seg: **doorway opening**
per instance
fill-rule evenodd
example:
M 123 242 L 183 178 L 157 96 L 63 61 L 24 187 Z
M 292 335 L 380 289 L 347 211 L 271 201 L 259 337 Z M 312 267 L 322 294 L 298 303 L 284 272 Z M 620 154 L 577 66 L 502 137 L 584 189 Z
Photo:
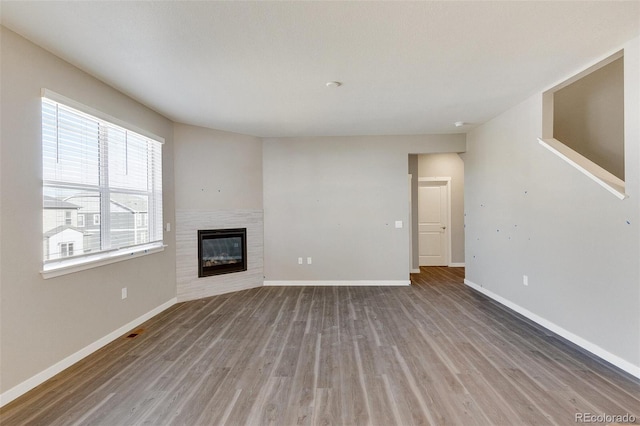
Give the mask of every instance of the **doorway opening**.
M 410 274 L 420 273 L 420 266 L 465 267 L 464 204 L 464 166 L 463 157 L 456 153 L 432 153 L 428 154 L 409 154 L 410 200 Z M 419 202 L 425 199 L 434 198 L 429 202 Z

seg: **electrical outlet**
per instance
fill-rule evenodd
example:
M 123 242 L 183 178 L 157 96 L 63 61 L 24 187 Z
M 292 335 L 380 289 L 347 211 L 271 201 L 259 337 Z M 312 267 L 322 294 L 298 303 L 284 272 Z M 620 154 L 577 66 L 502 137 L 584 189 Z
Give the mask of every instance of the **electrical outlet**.
M 307 257 L 307 264 L 310 265 L 312 264 L 312 259 L 311 257 Z
M 303 259 L 304 258 L 300 257 L 298 259 L 298 264 L 301 265 L 303 264 Z
M 524 286 L 528 286 L 529 284 L 528 280 L 528 276 L 527 275 L 523 275 L 523 284 Z
M 121 289 L 121 297 L 123 300 L 127 298 L 128 294 L 127 289 L 126 287 Z

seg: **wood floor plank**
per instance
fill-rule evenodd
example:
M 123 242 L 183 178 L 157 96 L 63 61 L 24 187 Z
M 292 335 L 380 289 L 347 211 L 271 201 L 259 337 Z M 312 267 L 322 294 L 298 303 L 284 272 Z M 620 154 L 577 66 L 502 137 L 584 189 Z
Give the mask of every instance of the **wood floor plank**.
M 394 413 L 393 405 L 389 396 L 385 390 L 385 384 L 382 376 L 368 375 L 362 378 L 362 385 L 367 389 L 368 407 L 368 412 L 370 420 L 369 424 L 384 426 L 398 424 L 399 420 L 399 414 Z
M 246 421 L 246 424 L 265 425 L 280 425 L 284 424 L 284 419 L 289 408 L 287 404 L 289 399 L 291 387 L 291 377 L 281 376 L 271 376 L 268 380 L 264 389 L 258 396 Z
M 484 416 L 488 421 L 487 425 L 505 425 L 516 424 L 520 420 L 518 414 L 512 410 L 509 397 L 505 397 L 488 383 L 482 374 L 477 373 L 469 373 L 459 374 L 458 378 L 469 392 L 469 397 L 480 409 Z
M 24 425 L 268 425 L 468 425 L 575 424 L 575 413 L 634 415 L 640 424 L 640 381 L 594 357 L 464 285 L 464 268 L 422 267 L 420 274 L 413 274 L 411 287 L 264 287 L 177 304 L 138 327 L 137 338 L 121 337 L 0 410 L 0 422 L 3 426 Z
M 310 424 L 312 417 L 314 400 L 317 386 L 317 364 L 319 361 L 319 349 L 320 343 L 319 334 L 304 334 L 301 342 L 298 359 L 296 367 L 296 371 L 292 378 L 290 395 L 287 404 L 289 408 L 287 416 L 282 424 L 305 425 Z
M 312 425 L 340 425 L 342 417 L 340 406 L 335 403 L 339 401 L 338 391 L 330 388 L 319 388 L 314 399 L 314 409 L 312 417 Z

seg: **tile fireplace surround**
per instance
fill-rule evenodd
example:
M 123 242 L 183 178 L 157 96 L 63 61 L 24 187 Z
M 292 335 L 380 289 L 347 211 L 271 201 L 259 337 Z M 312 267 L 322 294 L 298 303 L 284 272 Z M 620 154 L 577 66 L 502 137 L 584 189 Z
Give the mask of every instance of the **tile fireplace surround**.
M 263 285 L 263 210 L 236 210 L 222 211 L 176 210 L 176 260 L 177 298 L 179 302 L 201 298 L 234 291 L 257 287 Z M 232 228 L 247 228 L 247 270 L 230 274 L 217 275 L 198 278 L 198 230 L 209 229 L 229 229 Z

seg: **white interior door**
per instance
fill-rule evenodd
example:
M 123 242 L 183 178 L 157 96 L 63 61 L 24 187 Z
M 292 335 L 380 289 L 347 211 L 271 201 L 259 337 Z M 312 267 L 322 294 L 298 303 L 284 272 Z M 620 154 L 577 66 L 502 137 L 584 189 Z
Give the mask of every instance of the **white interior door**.
M 419 184 L 418 193 L 419 256 L 419 262 L 420 266 L 448 266 L 449 239 L 449 189 L 447 181 L 425 181 Z

